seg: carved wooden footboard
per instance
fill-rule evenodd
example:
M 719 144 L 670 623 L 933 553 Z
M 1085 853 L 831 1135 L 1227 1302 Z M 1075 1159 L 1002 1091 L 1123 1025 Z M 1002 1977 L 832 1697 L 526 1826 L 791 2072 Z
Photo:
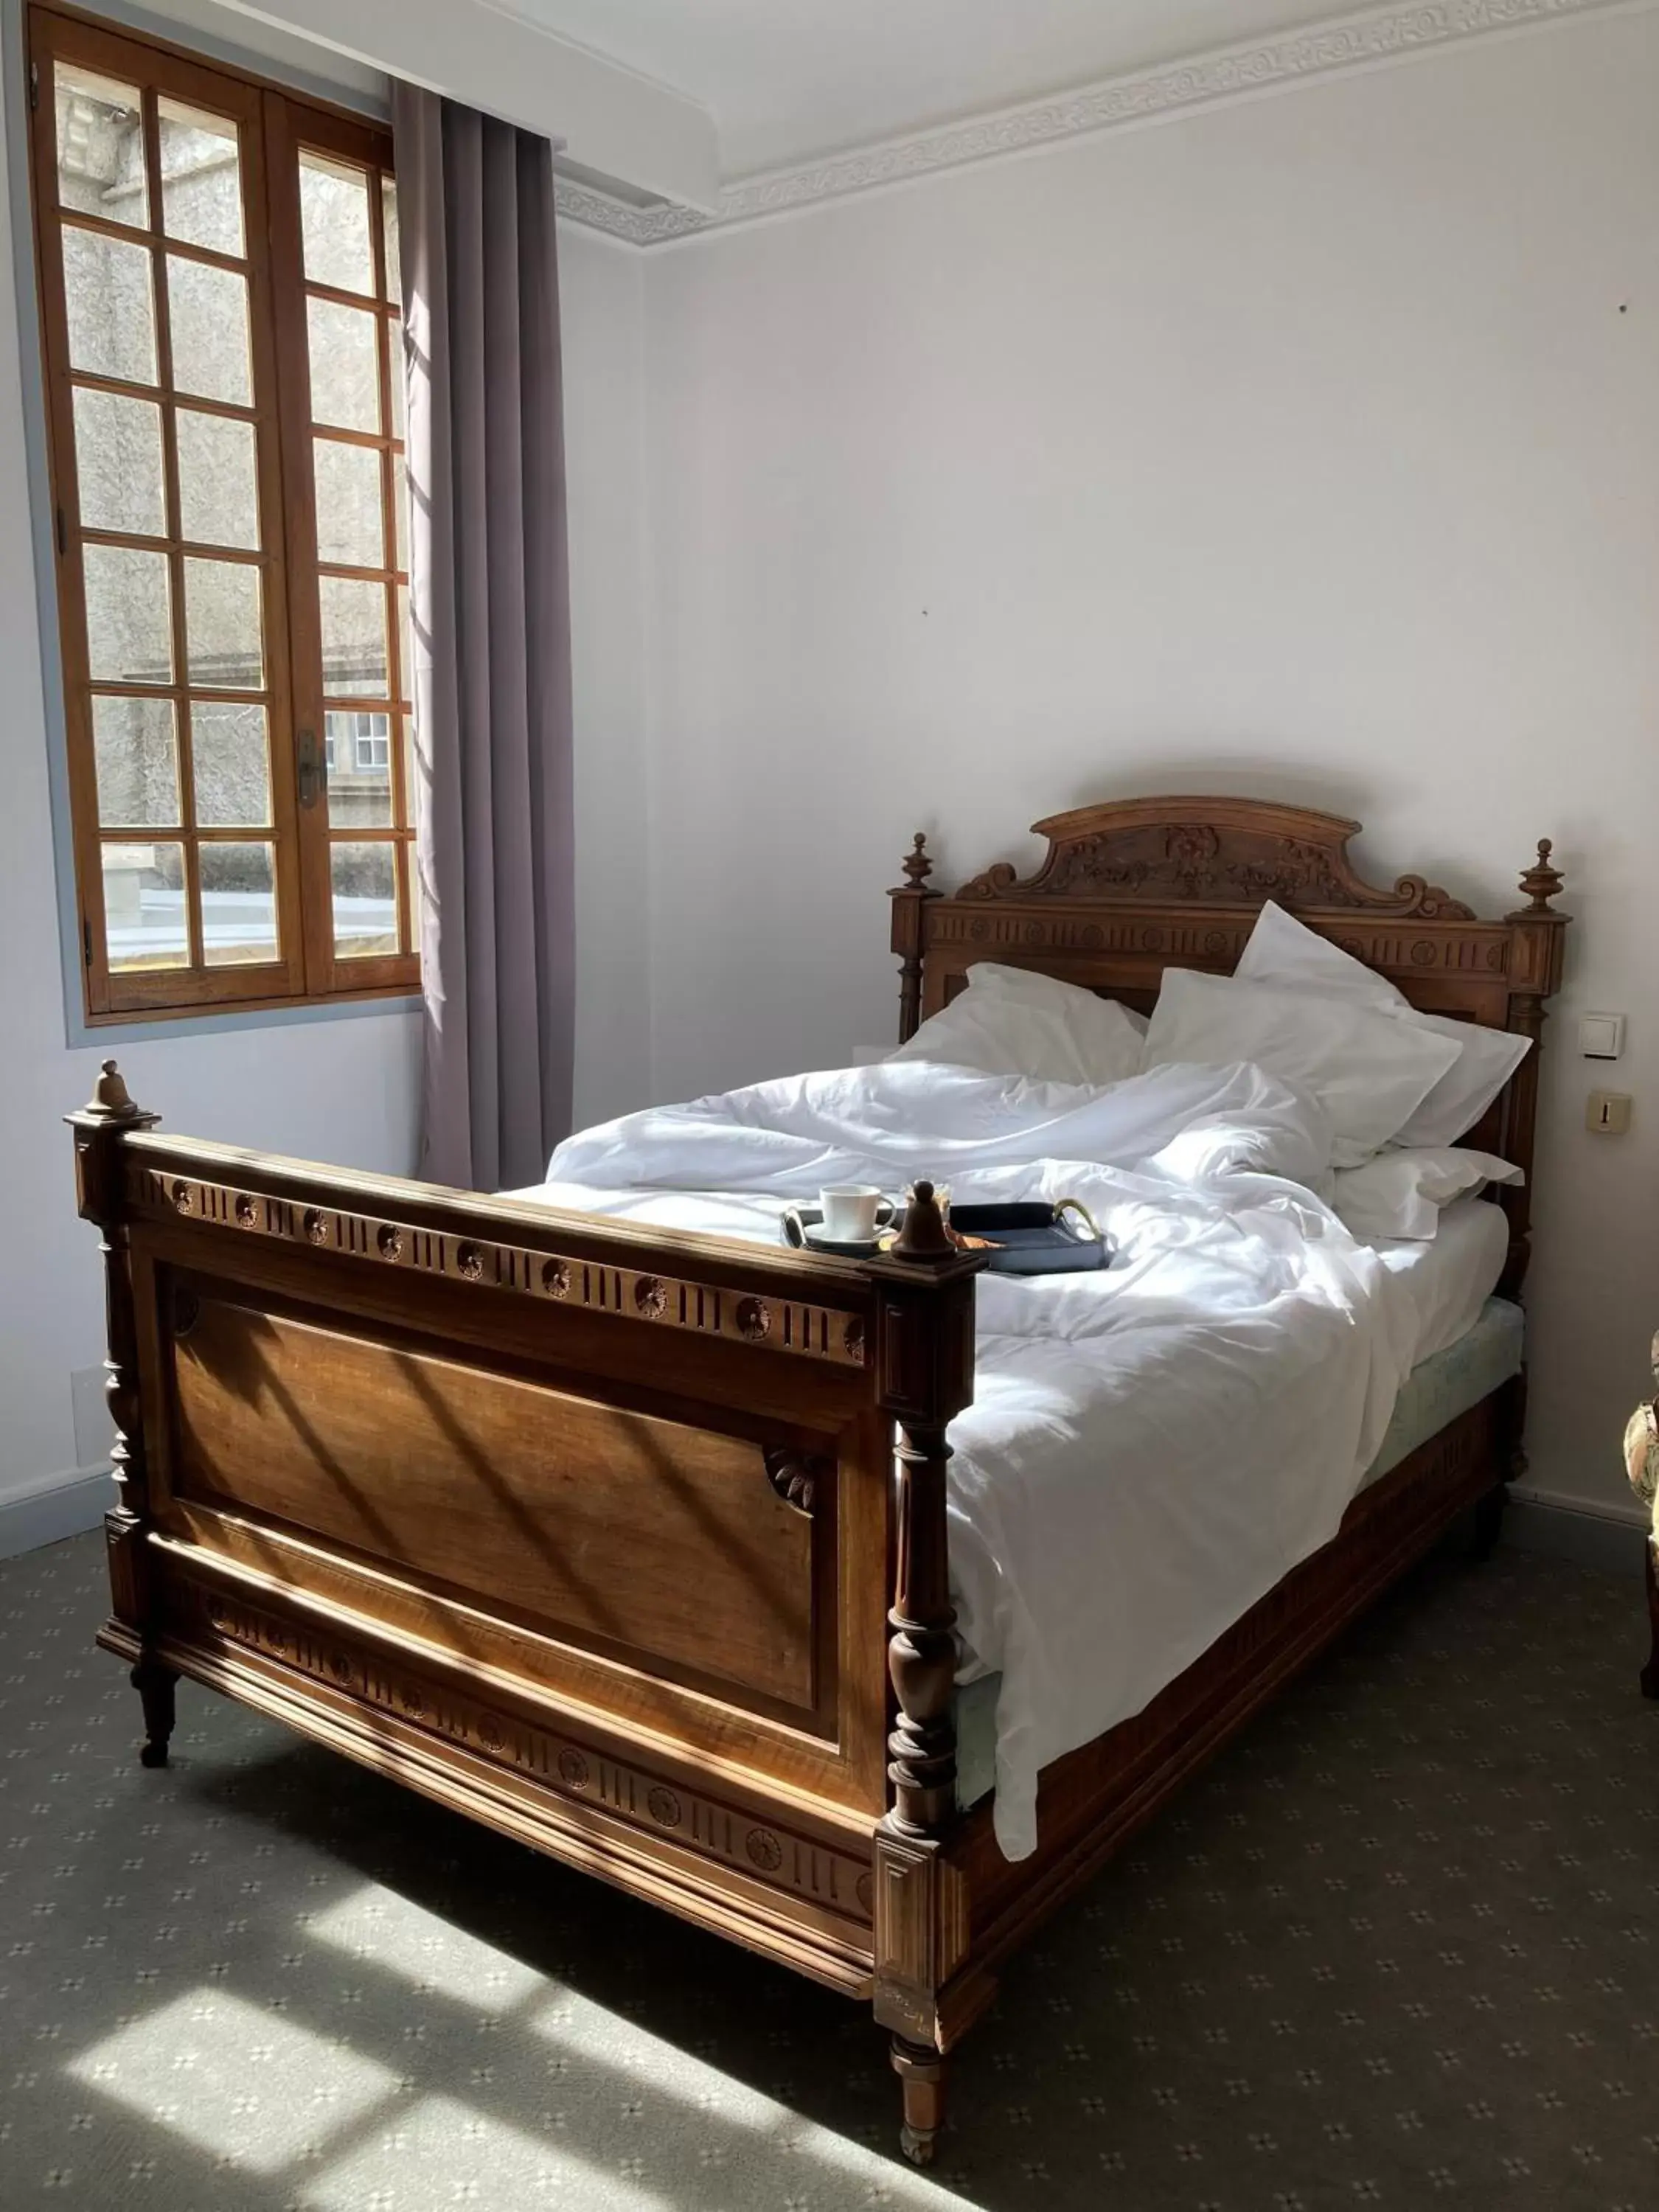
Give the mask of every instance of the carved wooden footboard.
M 880 1948 L 878 1827 L 886 1815 L 890 1561 L 902 1560 L 896 1672 L 915 1710 L 895 1747 L 899 1791 L 949 1803 L 951 1650 L 944 1575 L 943 1427 L 971 1387 L 973 1261 L 923 1251 L 873 1267 L 634 1228 L 157 1136 L 110 1062 L 75 1127 L 81 1211 L 104 1230 L 118 1504 L 107 1522 L 113 1611 L 100 1640 L 131 1662 L 147 1717 L 146 1762 L 164 1762 L 178 1674 L 220 1688 L 453 1807 L 852 1993 L 872 1992 Z M 907 1612 L 902 1577 L 929 1561 Z

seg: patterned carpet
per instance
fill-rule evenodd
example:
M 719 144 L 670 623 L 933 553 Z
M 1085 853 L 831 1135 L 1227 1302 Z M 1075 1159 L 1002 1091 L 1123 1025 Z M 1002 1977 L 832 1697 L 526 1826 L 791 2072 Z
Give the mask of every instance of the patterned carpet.
M 1638 1700 L 1639 1589 L 1507 1551 L 1483 1567 L 1431 1562 L 1256 1725 L 1012 1967 L 996 2011 L 962 2051 L 943 2165 L 929 2179 L 896 2158 L 896 2092 L 867 2014 L 466 1825 L 186 1685 L 171 1771 L 146 1774 L 133 1759 L 137 1703 L 117 1663 L 88 1648 L 101 1603 L 100 1540 L 86 1537 L 0 1567 L 0 2203 L 208 2212 L 416 2212 L 454 2205 L 836 2212 L 836 2207 L 1127 2208 L 1139 2212 L 1314 2212 L 1358 2204 L 1650 2210 L 1659 2200 L 1659 1710 Z

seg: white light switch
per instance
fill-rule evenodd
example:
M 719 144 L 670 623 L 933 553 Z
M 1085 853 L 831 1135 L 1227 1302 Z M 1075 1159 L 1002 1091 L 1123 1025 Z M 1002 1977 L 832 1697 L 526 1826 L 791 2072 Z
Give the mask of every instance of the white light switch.
M 1599 1091 L 1590 1093 L 1587 1103 L 1586 1127 L 1595 1133 L 1616 1134 L 1627 1133 L 1631 1125 L 1632 1103 L 1632 1095 Z
M 1617 1060 L 1622 1055 L 1625 1040 L 1626 1018 L 1622 1013 L 1590 1012 L 1581 1016 L 1579 1024 L 1580 1048 L 1583 1056 L 1603 1060 Z

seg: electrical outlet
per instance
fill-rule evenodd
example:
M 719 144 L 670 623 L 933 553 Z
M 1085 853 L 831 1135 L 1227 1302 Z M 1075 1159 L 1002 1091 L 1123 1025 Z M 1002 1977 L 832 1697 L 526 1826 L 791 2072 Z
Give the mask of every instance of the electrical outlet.
M 1590 1092 L 1587 1103 L 1586 1127 L 1595 1133 L 1616 1134 L 1627 1133 L 1631 1125 L 1632 1099 L 1631 1095 L 1601 1091 Z

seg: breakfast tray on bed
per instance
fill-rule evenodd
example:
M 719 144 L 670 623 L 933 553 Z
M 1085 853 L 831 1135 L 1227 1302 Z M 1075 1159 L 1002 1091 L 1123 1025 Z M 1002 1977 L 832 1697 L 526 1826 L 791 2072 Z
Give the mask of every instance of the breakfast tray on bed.
M 985 1252 L 988 1267 L 993 1272 L 1030 1275 L 1099 1270 L 1110 1266 L 1114 1248 L 1079 1200 L 1066 1199 L 1054 1205 L 1041 1202 L 952 1206 L 948 1215 L 948 1230 L 964 1249 Z M 821 1207 L 803 1206 L 790 1208 L 781 1218 L 783 1241 L 798 1249 L 806 1245 L 856 1252 L 876 1247 L 830 1247 L 805 1234 L 823 1222 Z M 902 1210 L 882 1234 L 883 1243 L 898 1233 L 904 1218 Z

